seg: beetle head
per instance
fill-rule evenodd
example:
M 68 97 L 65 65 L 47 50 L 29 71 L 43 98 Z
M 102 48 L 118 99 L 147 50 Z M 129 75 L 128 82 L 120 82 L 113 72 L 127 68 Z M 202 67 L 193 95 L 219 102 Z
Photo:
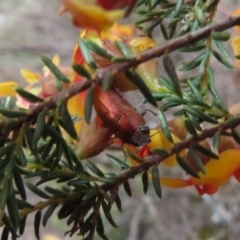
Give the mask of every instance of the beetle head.
M 149 136 L 150 132 L 150 130 L 148 126 L 143 125 L 139 127 L 138 127 L 131 139 L 131 143 L 136 146 L 140 146 L 144 144 L 149 143 L 151 140 Z

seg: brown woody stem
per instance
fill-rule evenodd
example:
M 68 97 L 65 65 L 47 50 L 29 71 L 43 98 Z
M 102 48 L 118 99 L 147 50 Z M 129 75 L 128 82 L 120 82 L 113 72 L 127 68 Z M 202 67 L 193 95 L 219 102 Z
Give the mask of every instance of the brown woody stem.
M 25 122 L 29 122 L 33 119 L 44 109 L 50 110 L 56 107 L 58 102 L 66 100 L 79 93 L 89 88 L 93 84 L 101 84 L 102 81 L 105 74 L 110 72 L 114 73 L 128 69 L 136 66 L 153 58 L 162 56 L 165 53 L 169 53 L 182 47 L 195 43 L 195 42 L 207 37 L 211 34 L 211 31 L 222 31 L 230 28 L 236 25 L 240 25 L 240 16 L 235 17 L 230 17 L 226 20 L 203 28 L 193 33 L 186 34 L 186 35 L 175 39 L 167 41 L 163 44 L 159 46 L 153 47 L 153 48 L 137 54 L 133 60 L 123 63 L 117 63 L 103 69 L 98 69 L 95 74 L 92 75 L 91 81 L 86 81 L 74 84 L 73 86 L 65 90 L 64 90 L 50 98 L 45 102 L 40 104 L 36 107 L 32 109 L 26 117 L 19 118 L 14 127 L 15 128 L 20 127 Z M 1 131 L 8 121 L 9 120 L 5 120 L 0 123 L 0 136 L 5 134 Z

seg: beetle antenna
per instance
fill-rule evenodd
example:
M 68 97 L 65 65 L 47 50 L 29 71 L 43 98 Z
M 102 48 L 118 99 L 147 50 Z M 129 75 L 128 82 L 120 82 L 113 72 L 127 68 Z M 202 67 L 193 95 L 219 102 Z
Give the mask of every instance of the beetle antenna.
M 157 134 L 163 130 L 164 129 L 161 129 L 159 130 L 155 133 L 150 136 L 151 137 L 155 136 Z

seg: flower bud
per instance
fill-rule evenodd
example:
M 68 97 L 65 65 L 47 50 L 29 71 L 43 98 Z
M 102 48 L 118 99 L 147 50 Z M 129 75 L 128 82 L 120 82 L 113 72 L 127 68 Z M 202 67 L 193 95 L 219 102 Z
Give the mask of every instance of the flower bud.
M 76 144 L 75 148 L 75 152 L 77 155 L 81 160 L 95 156 L 102 152 L 105 149 L 112 134 L 110 132 L 108 128 L 96 121 L 94 121 L 89 124 L 85 123 L 84 124 L 81 130 L 80 135 L 80 141 Z

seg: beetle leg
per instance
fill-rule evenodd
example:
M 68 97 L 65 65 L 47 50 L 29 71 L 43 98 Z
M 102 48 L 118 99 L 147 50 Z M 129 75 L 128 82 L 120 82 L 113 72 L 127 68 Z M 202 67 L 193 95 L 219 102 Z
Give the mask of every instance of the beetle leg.
M 154 116 L 158 116 L 157 115 L 154 111 L 147 109 L 148 110 L 144 110 L 141 114 L 140 112 L 141 116 L 145 116 L 147 112 L 149 112 L 153 114 Z

